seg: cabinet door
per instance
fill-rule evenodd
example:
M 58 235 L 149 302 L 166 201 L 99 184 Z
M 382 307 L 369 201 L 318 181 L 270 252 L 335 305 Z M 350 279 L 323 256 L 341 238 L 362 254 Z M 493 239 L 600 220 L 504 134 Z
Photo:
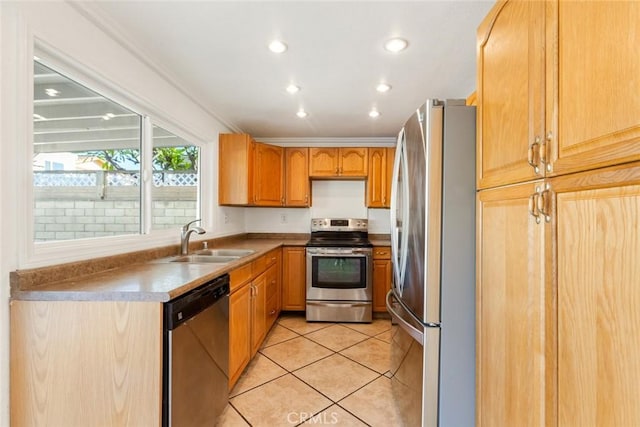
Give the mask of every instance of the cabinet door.
M 231 389 L 251 359 L 251 341 L 250 337 L 251 333 L 251 285 L 247 284 L 229 296 L 229 316 L 230 320 L 229 325 L 229 389 Z
M 219 139 L 218 189 L 219 205 L 247 205 L 253 202 L 253 179 L 251 174 L 253 170 L 254 150 L 255 143 L 249 134 L 220 134 Z
M 282 206 L 284 203 L 284 177 L 283 148 L 278 146 L 256 143 L 254 157 L 253 183 L 254 197 L 253 204 L 257 206 Z
M 282 310 L 299 311 L 304 311 L 306 308 L 306 253 L 304 247 L 283 247 L 283 254 L 282 296 Z
M 538 223 L 528 212 L 531 196 L 542 183 L 538 182 L 482 191 L 478 193 L 477 304 L 477 425 L 486 427 L 497 426 L 545 426 L 544 412 L 545 408 L 545 348 L 543 339 L 545 335 L 544 277 L 545 221 Z
M 389 208 L 391 201 L 391 182 L 393 178 L 393 170 L 395 159 L 395 153 L 396 147 L 388 147 L 386 150 L 386 173 L 385 192 L 386 198 L 384 202 L 384 207 Z
M 346 177 L 366 177 L 368 169 L 368 148 L 364 147 L 346 147 L 340 149 L 339 175 Z
M 251 322 L 252 326 L 251 331 L 251 356 L 255 355 L 259 347 L 266 335 L 266 302 L 267 278 L 266 273 L 263 273 L 256 277 L 251 284 L 253 295 L 251 301 Z
M 616 167 L 551 179 L 551 190 L 556 194 L 557 258 L 557 318 L 558 426 L 612 425 L 617 426 L 640 426 L 640 406 L 638 402 L 638 387 L 640 383 L 640 262 L 640 162 L 628 167 Z
M 339 148 L 318 148 L 314 147 L 309 149 L 309 175 L 315 177 L 333 177 L 338 175 L 339 171 Z
M 562 174 L 640 159 L 640 96 L 640 56 L 637 51 L 640 44 L 640 2 L 632 1 L 561 2 L 549 2 L 548 70 L 547 79 L 549 87 L 547 128 L 552 130 L 551 158 L 554 174 Z
M 310 194 L 309 165 L 309 149 L 305 147 L 300 148 L 296 147 L 287 147 L 285 151 L 285 205 L 295 207 L 309 207 L 311 199 Z
M 387 149 L 383 147 L 378 148 L 369 148 L 369 159 L 367 183 L 367 207 L 372 208 L 380 208 L 385 207 L 386 188 L 386 184 L 388 180 L 386 176 L 387 172 Z
M 486 188 L 533 179 L 544 174 L 544 167 L 539 160 L 544 140 L 544 55 L 544 2 L 511 0 L 497 3 L 478 29 L 478 61 L 477 122 L 478 148 L 477 152 L 478 188 Z M 528 160 L 538 168 L 538 172 L 529 164 Z
M 386 303 L 386 297 L 387 293 L 391 288 L 391 262 L 388 258 L 387 260 L 373 260 L 373 312 L 387 312 Z

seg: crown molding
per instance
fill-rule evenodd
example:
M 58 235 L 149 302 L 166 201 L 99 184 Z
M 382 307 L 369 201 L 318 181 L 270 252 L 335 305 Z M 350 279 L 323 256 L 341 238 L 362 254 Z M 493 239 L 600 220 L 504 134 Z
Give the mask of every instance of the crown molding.
M 213 118 L 233 132 L 241 133 L 242 129 L 229 120 L 225 119 L 195 98 L 180 85 L 177 78 L 166 68 L 162 66 L 148 55 L 145 51 L 132 42 L 132 37 L 118 24 L 109 15 L 105 14 L 95 2 L 67 0 L 67 3 L 81 15 L 87 19 L 121 46 L 137 58 L 184 96 Z
M 365 147 L 374 146 L 396 146 L 396 138 L 392 137 L 297 137 L 285 137 L 279 138 L 259 137 L 255 137 L 256 141 L 267 143 L 280 146 L 303 146 L 314 147 L 319 146 L 326 147 L 361 146 Z

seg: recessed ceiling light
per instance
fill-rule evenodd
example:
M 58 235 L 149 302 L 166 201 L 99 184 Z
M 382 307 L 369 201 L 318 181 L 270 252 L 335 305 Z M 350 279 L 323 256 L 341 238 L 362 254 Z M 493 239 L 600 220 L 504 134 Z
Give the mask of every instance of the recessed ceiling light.
M 408 42 L 404 39 L 400 38 L 393 38 L 389 40 L 384 44 L 384 47 L 387 51 L 395 53 L 399 52 L 403 50 L 408 46 Z
M 296 113 L 297 117 L 302 118 L 306 118 L 308 115 L 308 113 L 303 109 L 301 109 Z
M 283 42 L 279 40 L 273 40 L 269 45 L 269 50 L 270 50 L 274 53 L 282 53 L 286 51 L 287 49 L 287 45 Z
M 296 85 L 292 84 L 291 84 L 287 86 L 286 91 L 291 94 L 294 94 L 300 91 L 300 87 Z
M 380 116 L 380 114 L 376 109 L 372 109 L 368 114 L 370 118 L 376 118 Z
M 391 89 L 391 86 L 389 84 L 385 83 L 381 83 L 377 85 L 376 88 L 377 91 L 382 93 L 387 92 Z
M 58 96 L 60 92 L 57 90 L 52 88 L 48 88 L 44 90 L 46 91 L 45 92 L 48 96 L 53 97 Z

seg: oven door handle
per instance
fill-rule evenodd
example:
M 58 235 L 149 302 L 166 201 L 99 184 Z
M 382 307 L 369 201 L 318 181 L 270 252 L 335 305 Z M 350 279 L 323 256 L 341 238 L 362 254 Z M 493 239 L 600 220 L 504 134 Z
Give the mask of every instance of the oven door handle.
M 308 255 L 322 257 L 322 256 L 329 257 L 341 256 L 342 257 L 354 257 L 371 256 L 373 251 L 369 250 L 357 250 L 346 252 L 335 251 L 329 250 L 309 250 L 308 248 L 307 253 Z

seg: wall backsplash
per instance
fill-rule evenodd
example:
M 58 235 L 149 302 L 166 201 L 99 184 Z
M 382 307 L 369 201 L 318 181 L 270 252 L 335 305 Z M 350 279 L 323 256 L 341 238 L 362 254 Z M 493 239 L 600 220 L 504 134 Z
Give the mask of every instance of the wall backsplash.
M 369 218 L 369 232 L 377 234 L 389 234 L 389 209 L 367 209 L 365 205 L 365 181 L 341 181 L 327 180 L 325 181 L 312 181 L 312 207 L 308 209 L 290 208 L 245 208 L 245 216 L 246 232 L 253 233 L 275 232 L 280 233 L 308 233 L 310 229 L 310 218 L 329 217 L 346 217 Z

